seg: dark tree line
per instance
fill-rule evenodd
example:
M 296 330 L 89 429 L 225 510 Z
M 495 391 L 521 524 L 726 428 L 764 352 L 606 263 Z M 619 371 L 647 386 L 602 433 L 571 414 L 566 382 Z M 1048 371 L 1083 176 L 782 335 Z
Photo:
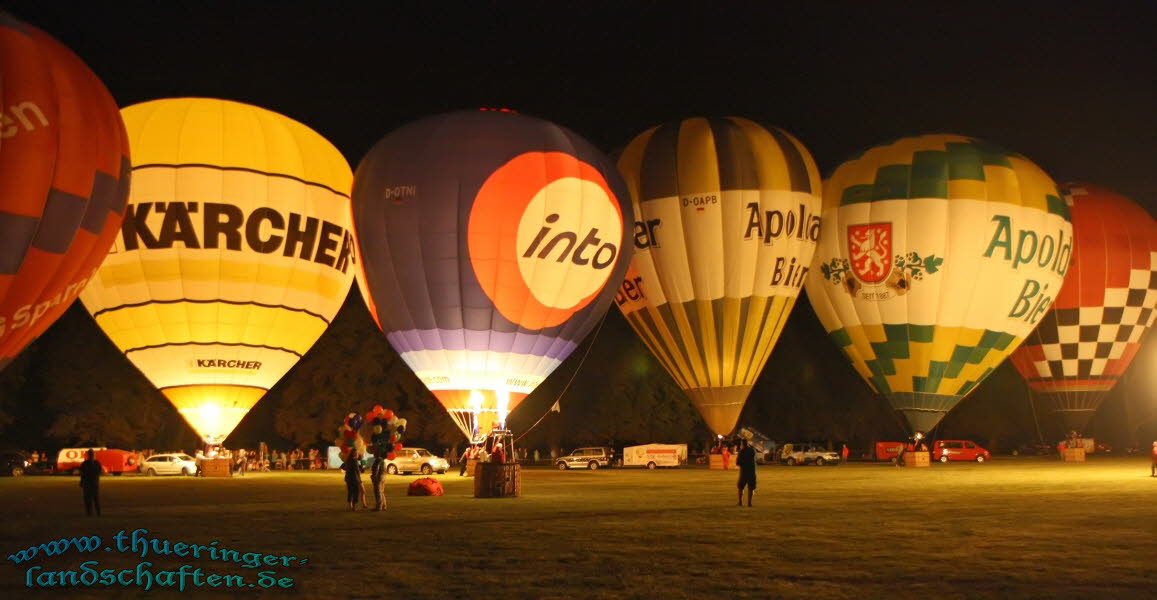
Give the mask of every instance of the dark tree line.
M 196 435 L 152 384 L 122 356 L 78 303 L 0 374 L 0 445 L 30 449 L 95 444 L 126 448 L 191 449 L 197 446 Z M 264 397 L 226 442 L 231 447 L 251 447 L 264 440 L 276 447 L 329 445 L 337 436 L 337 428 L 348 411 L 366 412 L 377 403 L 409 419 L 406 441 L 436 448 L 459 447 L 465 440 L 449 416 L 386 342 L 354 289 L 336 319 L 310 352 Z M 592 334 L 509 418 L 509 425 L 527 447 L 567 449 L 588 444 L 706 441 L 711 435 L 693 406 L 613 307 L 596 335 Z M 806 300 L 801 297 L 739 420 L 775 439 L 850 441 L 855 448 L 879 439 L 899 439 L 905 435 L 904 422 L 862 380 L 827 337 Z M 1004 446 L 1061 436 L 1059 425 L 1047 414 L 1033 412 L 1026 385 L 1007 361 L 943 421 L 936 433 Z M 1157 377 L 1143 366 L 1157 360 L 1157 347 L 1151 341 L 1144 346 L 1129 377 L 1106 399 L 1092 431 L 1119 444 L 1133 444 L 1157 434 L 1157 403 L 1153 400 Z M 562 412 L 548 412 L 557 399 Z

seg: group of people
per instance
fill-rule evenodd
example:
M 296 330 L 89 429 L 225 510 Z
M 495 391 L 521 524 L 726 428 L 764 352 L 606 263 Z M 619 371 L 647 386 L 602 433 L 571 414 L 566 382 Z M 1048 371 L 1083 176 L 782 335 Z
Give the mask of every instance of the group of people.
M 507 462 L 505 444 L 500 441 L 490 441 L 485 443 L 467 445 L 459 459 L 460 470 L 459 477 L 465 476 L 468 464 L 472 460 L 479 462 L 486 462 L 502 464 Z M 516 461 L 519 456 L 525 457 L 525 451 L 516 448 L 513 452 Z
M 364 469 L 357 450 L 351 449 L 341 467 L 345 471 L 344 478 L 347 490 L 347 505 L 351 511 L 356 510 L 359 503 L 363 509 L 368 509 L 365 490 L 362 484 L 361 475 Z M 387 506 L 385 490 L 386 460 L 386 453 L 379 450 L 373 457 L 373 462 L 370 468 L 371 472 L 371 483 L 375 500 L 374 512 L 386 510 Z

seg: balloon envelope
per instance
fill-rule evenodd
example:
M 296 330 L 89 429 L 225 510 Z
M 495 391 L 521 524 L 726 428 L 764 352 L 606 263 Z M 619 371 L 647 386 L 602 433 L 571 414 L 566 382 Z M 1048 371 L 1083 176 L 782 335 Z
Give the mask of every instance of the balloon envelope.
M 96 75 L 71 51 L 45 33 L 0 11 L 0 369 L 54 322 L 76 298 L 106 254 L 120 226 L 128 191 L 129 147 L 116 103 Z
M 463 111 L 419 120 L 388 135 L 369 152 L 357 169 L 354 187 L 354 219 L 364 263 L 366 302 L 393 347 L 449 412 L 467 437 L 484 433 L 535 388 L 566 358 L 606 311 L 615 291 L 607 282 L 618 282 L 627 268 L 630 208 L 613 164 L 594 147 L 570 131 L 546 121 L 509 112 Z
M 133 185 L 124 225 L 114 247 L 81 299 L 112 342 L 162 391 L 201 436 L 215 443 L 223 440 L 247 412 L 314 343 L 342 305 L 354 276 L 354 243 L 350 225 L 348 193 L 352 178 L 348 164 L 332 145 L 304 125 L 271 111 L 240 103 L 206 98 L 180 98 L 145 102 L 122 110 L 133 152 Z
M 1010 358 L 1035 394 L 1041 396 L 1050 410 L 1060 417 L 1066 430 L 1084 431 L 1102 400 L 1122 376 L 1139 349 L 1143 336 L 1157 316 L 1157 223 L 1141 206 L 1119 194 L 1089 184 L 1072 183 L 1061 186 L 1071 213 L 1074 240 L 1073 259 L 1064 284 L 1050 312 Z
M 868 383 L 906 417 L 913 430 L 926 433 L 1019 345 L 1048 309 L 1066 274 L 1072 250 L 1072 231 L 1067 208 L 1054 182 L 1029 160 L 982 141 L 956 135 L 925 135 L 876 146 L 840 165 L 824 186 L 823 234 L 806 284 L 808 297 L 822 324 Z
M 799 294 L 819 236 L 820 180 L 815 162 L 801 143 L 783 131 L 738 118 L 696 118 L 655 127 L 634 138 L 618 162 L 631 192 L 636 217 L 633 239 L 636 251 L 628 277 L 622 282 L 616 302 L 628 321 L 687 394 L 715 433 L 726 436 L 734 428 L 749 392 L 767 360 Z

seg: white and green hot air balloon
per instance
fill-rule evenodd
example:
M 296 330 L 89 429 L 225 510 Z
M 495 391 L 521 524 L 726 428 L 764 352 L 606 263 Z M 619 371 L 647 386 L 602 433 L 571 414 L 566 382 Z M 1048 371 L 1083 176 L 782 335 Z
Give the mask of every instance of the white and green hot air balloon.
M 1073 238 L 1068 209 L 1054 181 L 1028 159 L 983 141 L 956 135 L 927 135 L 902 139 L 874 147 L 840 165 L 824 185 L 823 230 L 806 285 L 807 295 L 825 329 L 875 391 L 885 396 L 915 432 L 928 432 L 1010 354 L 1040 321 L 1059 292 L 1072 255 Z

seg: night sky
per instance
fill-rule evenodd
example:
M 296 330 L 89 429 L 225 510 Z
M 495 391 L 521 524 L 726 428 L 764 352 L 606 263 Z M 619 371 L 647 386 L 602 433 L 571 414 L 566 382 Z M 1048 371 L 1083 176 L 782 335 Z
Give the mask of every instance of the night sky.
M 369 10 L 354 3 L 60 2 L 8 2 L 10 12 L 56 36 L 90 64 L 122 106 L 166 96 L 210 96 L 249 102 L 299 119 L 332 141 L 355 166 L 366 150 L 386 133 L 411 120 L 449 110 L 485 106 L 505 106 L 568 126 L 610 152 L 653 124 L 694 115 L 738 115 L 787 128 L 808 146 L 825 172 L 859 149 L 911 133 L 950 132 L 983 138 L 1028 156 L 1059 181 L 1083 179 L 1115 189 L 1152 208 L 1157 199 L 1157 112 L 1157 9 L 1149 2 L 1075 3 L 1052 2 L 891 4 L 835 2 L 804 10 L 786 3 L 728 3 L 724 9 L 705 2 L 394 3 Z
M 568 2 L 522 3 L 387 3 L 367 9 L 356 3 L 50 2 L 38 0 L 5 3 L 6 10 L 68 44 L 102 78 L 120 106 L 172 96 L 209 96 L 251 103 L 302 121 L 333 142 L 354 166 L 378 139 L 406 122 L 452 109 L 504 106 L 567 126 L 612 153 L 644 129 L 669 120 L 699 115 L 736 115 L 783 127 L 808 146 L 825 174 L 858 149 L 913 133 L 952 132 L 982 138 L 1028 156 L 1058 181 L 1084 180 L 1122 192 L 1157 214 L 1157 9 L 1149 2 L 886 3 L 790 3 Z

